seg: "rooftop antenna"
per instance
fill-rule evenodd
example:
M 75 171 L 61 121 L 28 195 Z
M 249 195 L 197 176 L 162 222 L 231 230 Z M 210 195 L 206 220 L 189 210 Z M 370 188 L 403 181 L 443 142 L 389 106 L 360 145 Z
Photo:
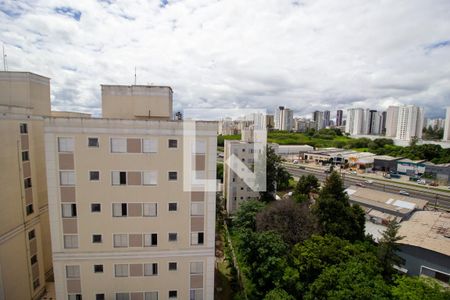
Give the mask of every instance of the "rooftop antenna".
M 6 59 L 7 55 L 5 53 L 5 48 L 3 43 L 3 59 L 4 71 L 7 71 L 7 64 Z
M 134 79 L 134 85 L 138 84 L 137 83 L 137 79 L 136 70 L 136 65 L 135 68 L 135 72 L 134 77 L 135 81 Z

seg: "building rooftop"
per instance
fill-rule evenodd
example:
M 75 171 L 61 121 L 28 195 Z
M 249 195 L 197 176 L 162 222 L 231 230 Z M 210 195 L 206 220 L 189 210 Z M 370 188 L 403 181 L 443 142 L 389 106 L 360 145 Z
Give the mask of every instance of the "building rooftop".
M 422 210 L 427 205 L 428 201 L 407 196 L 364 188 L 355 186 L 351 186 L 345 190 L 350 198 L 351 202 L 355 202 L 364 207 L 369 207 L 389 213 L 400 215 L 406 215 L 417 209 L 418 210 Z
M 401 159 L 402 158 L 396 157 L 395 157 L 387 155 L 377 155 L 373 158 L 376 159 L 381 160 L 392 161 L 393 161 Z
M 412 160 L 407 158 L 403 158 L 403 159 L 398 160 L 398 162 L 409 163 L 413 163 L 417 164 L 426 162 L 426 160 Z
M 408 221 L 402 222 L 399 231 L 399 236 L 404 236 L 406 237 L 398 242 L 401 244 L 410 245 L 419 247 L 430 250 L 450 256 L 450 213 L 429 211 L 419 211 L 414 213 Z

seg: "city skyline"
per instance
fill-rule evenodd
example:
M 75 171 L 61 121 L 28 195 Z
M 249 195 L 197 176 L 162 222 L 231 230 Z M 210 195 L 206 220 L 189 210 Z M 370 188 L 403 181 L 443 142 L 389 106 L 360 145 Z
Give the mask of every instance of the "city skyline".
M 80 2 L 58 6 L 52 2 L 41 1 L 30 4 L 20 1 L 0 3 L 1 27 L 0 40 L 5 46 L 8 70 L 34 72 L 52 78 L 52 109 L 93 112 L 95 116 L 100 115 L 100 84 L 134 84 L 136 67 L 136 84 L 171 85 L 174 90 L 174 112 L 190 107 L 265 108 L 270 112 L 280 103 L 293 110 L 295 116 L 308 116 L 315 110 L 330 111 L 333 119 L 337 109 L 360 107 L 384 111 L 389 105 L 410 104 L 426 107 L 425 116 L 431 118 L 444 117 L 444 109 L 450 98 L 448 83 L 450 64 L 447 59 L 450 49 L 450 22 L 447 14 L 450 4 L 445 1 L 437 1 L 430 5 L 424 2 L 412 1 L 405 3 L 367 3 L 316 1 L 272 1 L 264 4 L 254 3 L 187 1 L 183 2 L 163 1 L 124 3 L 112 1 Z

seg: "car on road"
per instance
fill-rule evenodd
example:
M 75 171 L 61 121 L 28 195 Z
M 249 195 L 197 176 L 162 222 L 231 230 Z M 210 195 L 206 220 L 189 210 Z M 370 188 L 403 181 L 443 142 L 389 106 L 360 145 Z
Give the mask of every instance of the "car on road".
M 411 195 L 407 192 L 408 191 L 401 190 L 400 189 L 399 194 L 407 196 Z
M 365 185 L 361 183 L 356 183 L 356 186 L 363 187 L 365 187 Z
M 305 170 L 307 168 L 304 166 L 299 166 L 299 169 Z
M 417 180 L 417 183 L 420 184 L 425 185 L 426 183 L 426 181 L 421 179 Z
M 373 182 L 373 180 L 366 180 L 365 183 L 368 184 L 372 184 Z

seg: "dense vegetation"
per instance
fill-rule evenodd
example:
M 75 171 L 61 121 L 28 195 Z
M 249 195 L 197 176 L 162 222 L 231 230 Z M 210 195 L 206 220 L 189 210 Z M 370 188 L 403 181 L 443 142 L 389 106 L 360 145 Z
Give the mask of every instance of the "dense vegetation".
M 322 129 L 317 132 L 312 128 L 305 133 L 298 133 L 282 131 L 272 131 L 268 132 L 268 142 L 284 145 L 310 145 L 314 147 L 334 147 L 346 149 L 355 149 L 359 151 L 368 151 L 380 155 L 388 155 L 398 157 L 405 157 L 413 160 L 424 159 L 438 164 L 443 163 L 450 163 L 450 148 L 444 149 L 439 145 L 431 144 L 417 145 L 413 140 L 410 146 L 405 147 L 399 146 L 395 146 L 392 139 L 380 138 L 373 140 L 366 138 L 352 138 L 345 136 L 337 129 Z M 223 145 L 224 139 L 240 139 L 239 135 L 231 136 L 218 136 L 218 145 Z
M 402 265 L 402 260 L 397 256 L 395 242 L 402 238 L 397 235 L 398 226 L 395 222 L 391 223 L 377 246 L 370 237 L 364 236 L 364 214 L 358 206 L 351 206 L 339 175 L 333 171 L 320 191 L 316 180 L 310 176 L 302 177 L 296 187 L 293 199 L 263 202 L 255 200 L 246 201 L 241 206 L 232 222 L 231 230 L 244 280 L 244 288 L 248 299 L 290 299 L 450 299 L 450 293 L 432 280 L 396 274 L 393 264 Z M 317 197 L 314 205 L 310 200 Z

